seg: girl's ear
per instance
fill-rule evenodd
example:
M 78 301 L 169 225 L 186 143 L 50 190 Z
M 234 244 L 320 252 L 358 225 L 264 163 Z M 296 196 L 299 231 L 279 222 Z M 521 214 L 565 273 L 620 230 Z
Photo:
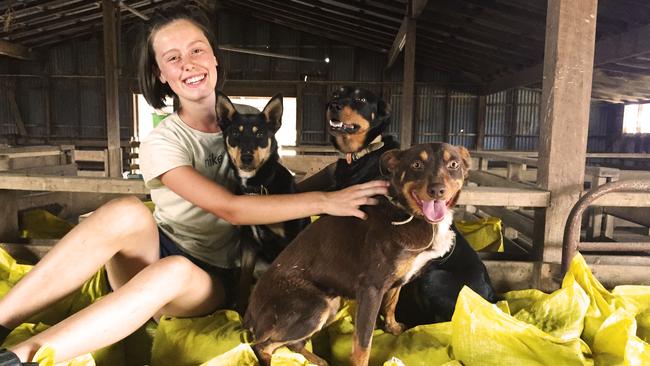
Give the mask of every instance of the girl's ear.
M 164 77 L 160 72 L 158 77 L 161 83 L 166 84 L 167 82 L 165 77 Z

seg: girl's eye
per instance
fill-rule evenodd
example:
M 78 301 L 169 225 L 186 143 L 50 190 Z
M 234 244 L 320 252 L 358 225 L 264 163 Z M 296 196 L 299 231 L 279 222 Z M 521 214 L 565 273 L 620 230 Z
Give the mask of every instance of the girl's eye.
M 448 164 L 448 168 L 454 170 L 455 170 L 459 168 L 459 163 L 456 161 L 452 161 Z
M 170 62 L 175 62 L 179 60 L 180 58 L 177 56 L 172 56 L 168 58 L 167 61 Z
M 421 170 L 423 167 L 424 166 L 422 162 L 418 160 L 418 161 L 413 162 L 411 165 L 412 169 L 417 170 Z
M 191 52 L 194 54 L 199 54 L 203 52 L 203 50 L 199 48 L 195 49 Z

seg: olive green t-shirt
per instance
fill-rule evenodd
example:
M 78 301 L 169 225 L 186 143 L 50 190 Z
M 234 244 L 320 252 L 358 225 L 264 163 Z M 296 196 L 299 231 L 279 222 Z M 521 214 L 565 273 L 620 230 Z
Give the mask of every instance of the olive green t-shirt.
M 181 250 L 209 264 L 223 268 L 231 268 L 237 265 L 239 257 L 239 236 L 237 228 L 224 220 L 187 201 L 162 184 L 159 178 L 163 173 L 180 166 L 190 166 L 209 179 L 223 186 L 232 192 L 236 184 L 234 173 L 230 167 L 224 146 L 222 132 L 208 133 L 193 129 L 186 125 L 175 112 L 163 120 L 143 141 L 140 148 L 140 167 L 146 186 L 151 189 L 151 196 L 155 206 L 154 217 L 159 227 L 175 241 Z M 191 186 L 192 181 L 186 183 Z

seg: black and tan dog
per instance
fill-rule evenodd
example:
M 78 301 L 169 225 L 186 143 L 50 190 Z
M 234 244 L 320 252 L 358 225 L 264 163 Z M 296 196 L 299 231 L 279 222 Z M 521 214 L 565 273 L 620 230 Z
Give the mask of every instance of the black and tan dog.
M 239 113 L 228 97 L 220 92 L 217 95 L 216 109 L 228 156 L 235 169 L 236 175 L 239 181 L 238 194 L 284 194 L 296 192 L 296 185 L 292 175 L 279 161 L 278 148 L 275 134 L 280 127 L 283 110 L 282 96 L 278 94 L 272 98 L 260 113 Z M 241 227 L 242 258 L 240 282 L 238 290 L 237 308 L 242 314 L 245 309 L 253 280 L 253 272 L 258 254 L 266 263 L 271 263 L 296 235 L 309 223 L 308 219 L 288 221 L 277 225 L 258 225 Z
M 457 200 L 467 171 L 469 155 L 466 149 L 445 144 L 421 144 L 404 151 L 392 150 L 384 153 L 380 160 L 381 169 L 390 175 L 390 199 L 381 198 L 379 205 L 364 207 L 368 215 L 366 220 L 349 217 L 324 216 L 308 226 L 276 259 L 254 288 L 244 322 L 245 326 L 253 332 L 255 339 L 254 349 L 263 363 L 268 365 L 274 349 L 285 345 L 294 351 L 302 353 L 310 362 L 320 365 L 327 363 L 304 348 L 305 342 L 316 332 L 332 321 L 339 307 L 341 297 L 357 299 L 352 358 L 352 365 L 367 365 L 373 332 L 380 309 L 384 317 L 386 331 L 399 335 L 405 327 L 395 320 L 394 312 L 401 287 L 420 272 L 425 264 L 449 251 L 454 239 L 454 234 L 450 227 L 452 220 L 451 208 Z
M 302 191 L 338 189 L 380 178 L 379 156 L 388 149 L 397 148 L 398 144 L 390 136 L 382 135 L 390 121 L 390 106 L 369 90 L 347 86 L 336 90 L 332 95 L 327 107 L 327 121 L 333 145 L 343 155 L 338 161 L 298 184 Z M 456 234 L 456 241 L 450 251 L 444 257 L 430 262 L 420 276 L 404 287 L 397 309 L 397 318 L 409 326 L 450 320 L 453 313 L 458 295 L 463 286 L 468 286 L 489 301 L 494 302 L 494 292 L 485 266 L 470 245 L 452 224 L 452 229 Z

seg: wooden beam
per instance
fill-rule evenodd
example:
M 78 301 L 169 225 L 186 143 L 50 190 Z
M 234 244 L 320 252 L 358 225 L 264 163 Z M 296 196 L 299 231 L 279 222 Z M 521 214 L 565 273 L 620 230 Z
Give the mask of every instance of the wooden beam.
M 119 101 L 118 66 L 118 57 L 117 32 L 120 32 L 116 25 L 117 19 L 116 13 L 119 14 L 119 11 L 112 0 L 102 0 L 103 18 L 103 28 L 105 71 L 106 111 L 107 137 L 109 159 L 108 170 L 109 177 L 121 177 L 122 171 L 122 151 L 120 145 Z
M 25 60 L 29 60 L 34 59 L 28 48 L 23 46 L 19 44 L 8 42 L 0 39 L 0 55 L 6 56 L 19 59 Z
M 410 17 L 415 19 L 419 18 L 419 17 L 425 9 L 428 2 L 428 0 L 409 0 L 409 15 Z
M 388 53 L 388 60 L 386 68 L 390 68 L 394 63 L 397 57 L 402 50 L 405 44 L 406 40 L 406 35 L 409 19 L 408 21 L 408 17 L 404 17 L 404 18 L 392 44 L 391 48 Z
M 52 191 L 57 192 L 72 192 L 105 193 L 142 195 L 150 193 L 142 180 L 85 177 L 67 176 L 32 175 L 28 176 L 20 174 L 1 173 L 0 176 L 0 190 Z
M 546 209 L 536 211 L 535 220 L 534 258 L 548 262 L 559 263 L 561 259 L 561 249 L 565 224 L 570 211 L 579 198 L 583 188 L 589 119 L 596 23 L 597 0 L 570 1 L 556 0 L 548 0 L 544 73 L 541 115 L 544 119 L 540 124 L 539 151 L 537 184 L 543 189 L 552 192 L 550 206 Z
M 404 57 L 404 76 L 402 90 L 402 102 L 400 130 L 400 144 L 402 149 L 410 147 L 413 140 L 413 122 L 415 114 L 415 104 L 414 100 L 415 94 L 415 68 L 416 52 L 415 48 L 416 44 L 416 20 L 410 18 L 407 23 Z

